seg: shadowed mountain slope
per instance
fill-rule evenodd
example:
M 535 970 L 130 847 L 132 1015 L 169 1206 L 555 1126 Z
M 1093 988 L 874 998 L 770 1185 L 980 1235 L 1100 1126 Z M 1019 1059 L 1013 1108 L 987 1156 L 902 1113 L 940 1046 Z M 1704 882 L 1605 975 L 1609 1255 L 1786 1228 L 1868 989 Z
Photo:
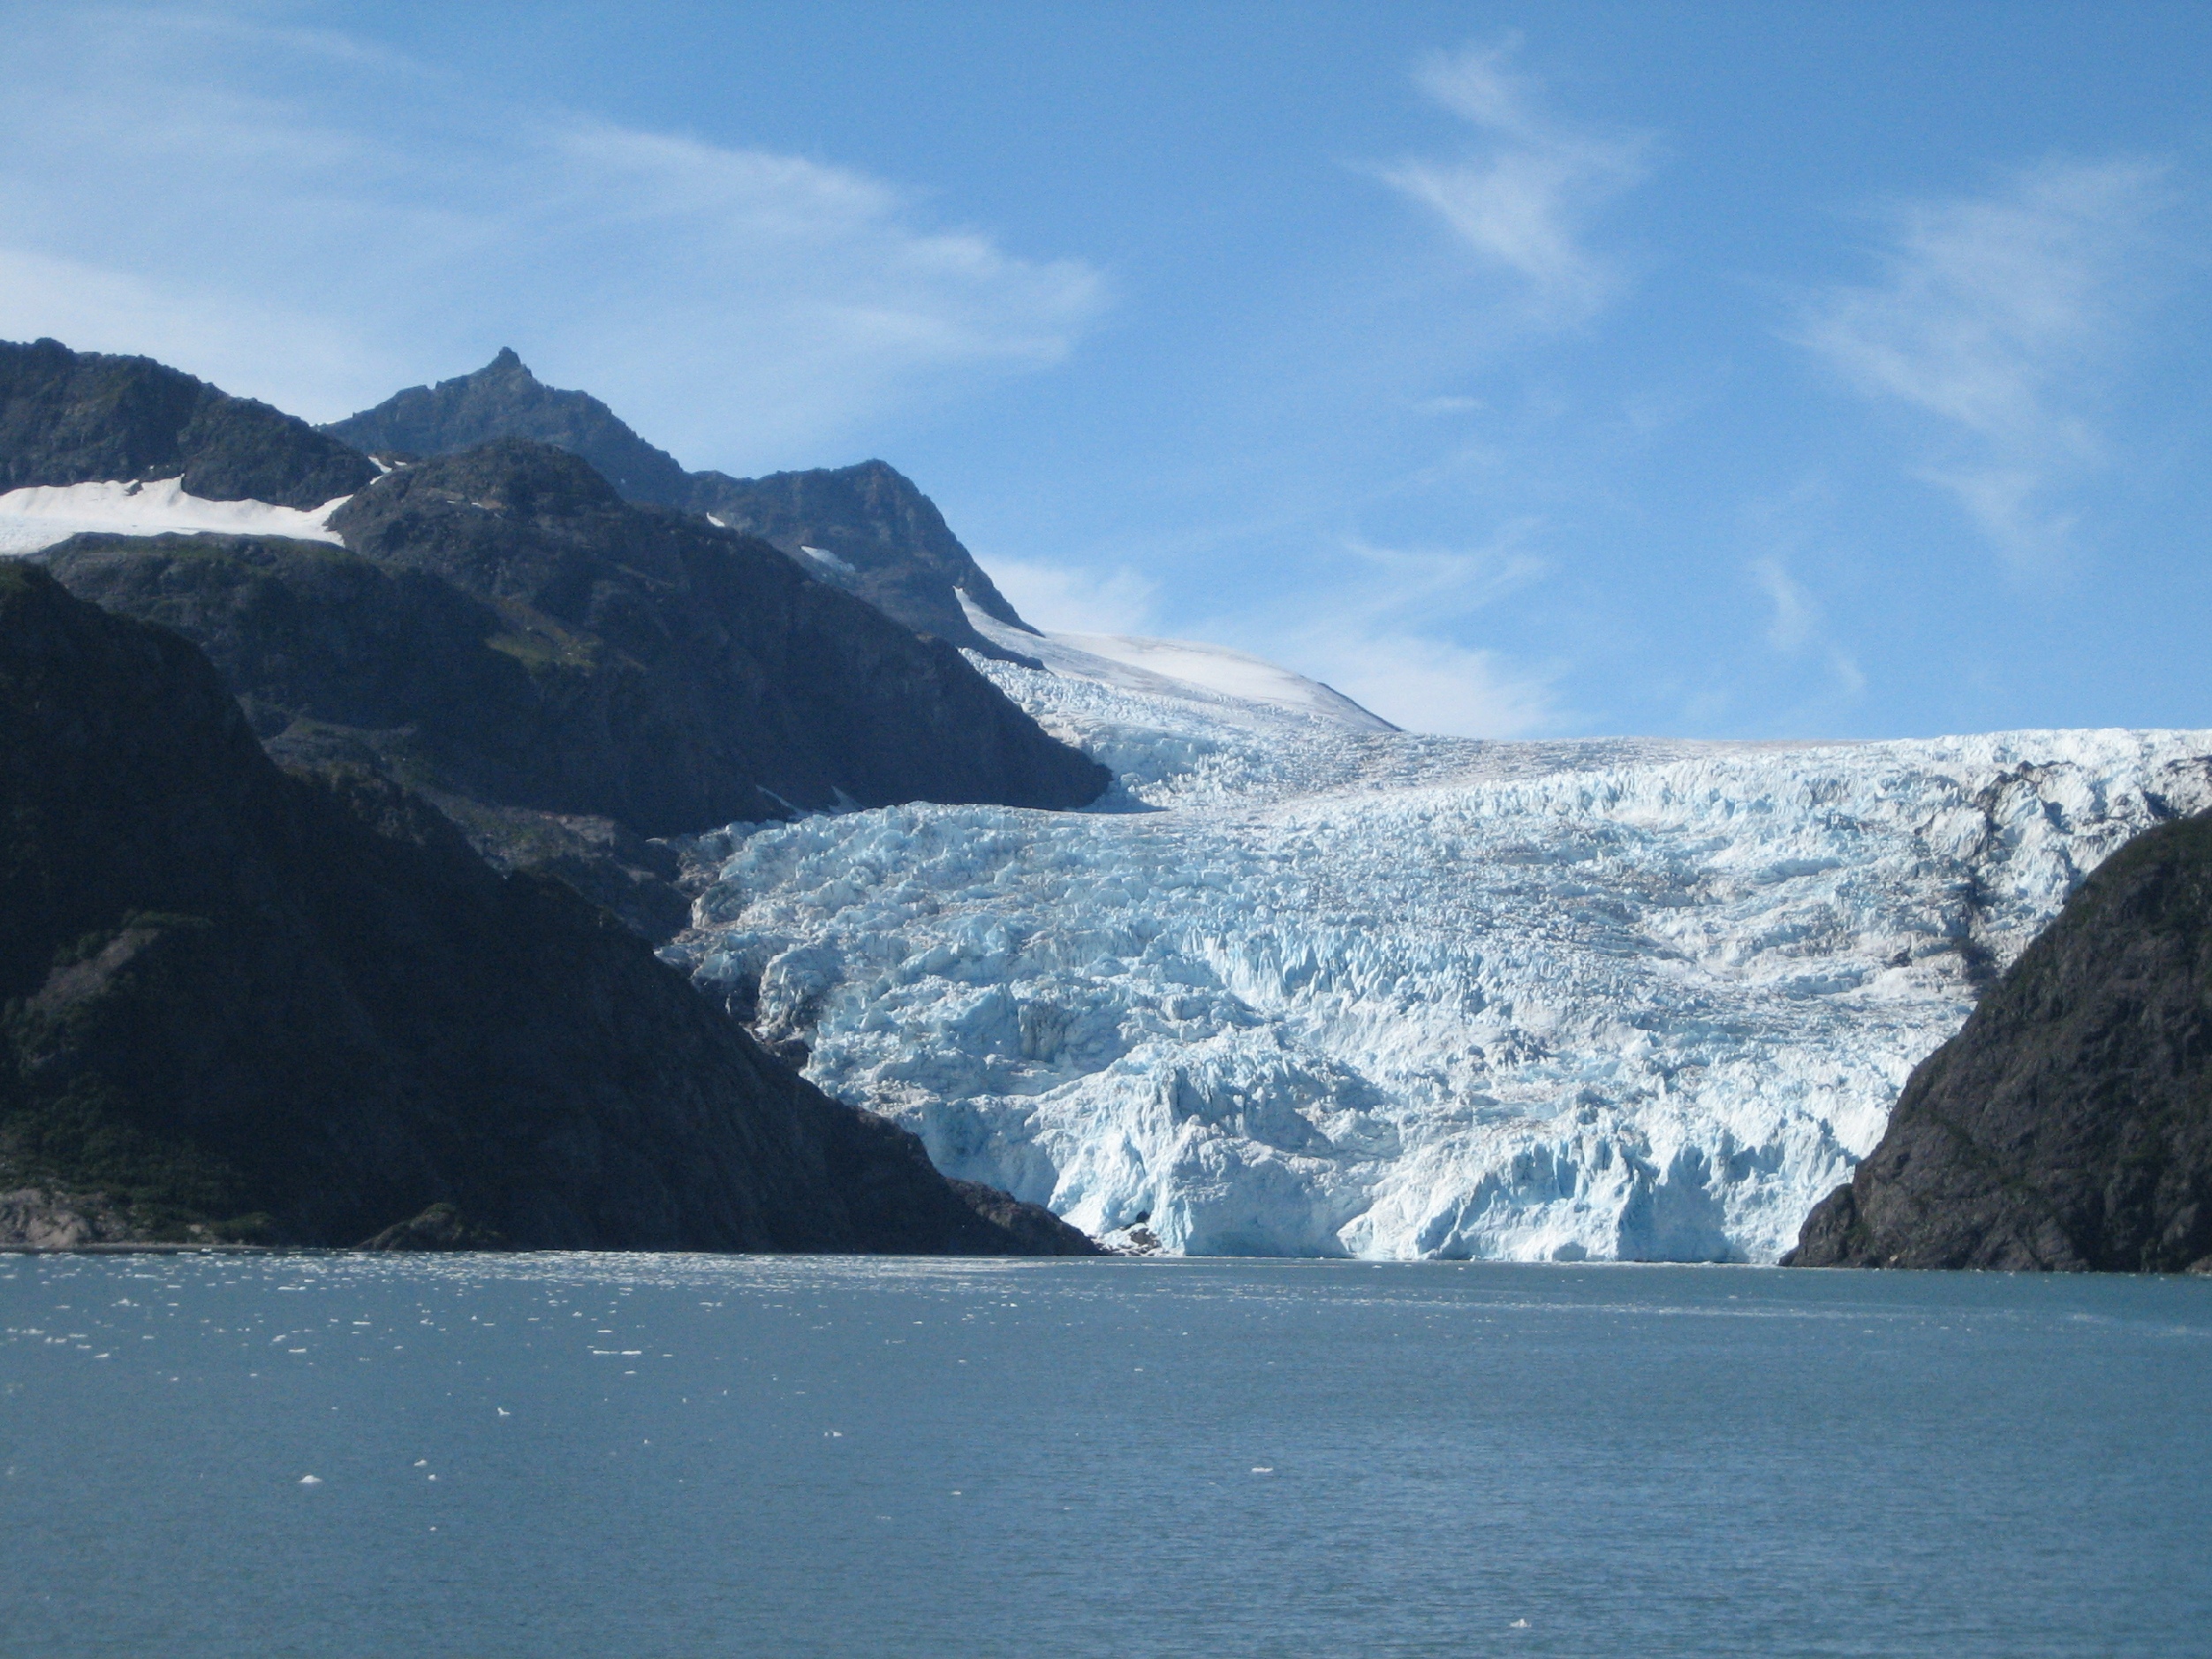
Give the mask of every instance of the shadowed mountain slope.
M 603 817 L 650 837 L 809 809 L 919 799 L 1067 808 L 1087 803 L 1107 784 L 1103 769 L 1047 736 L 945 643 L 920 640 L 854 598 L 811 580 L 768 546 L 689 516 L 625 504 L 588 465 L 547 444 L 507 440 L 392 472 L 357 495 L 330 519 L 348 548 L 242 537 L 81 537 L 54 550 L 49 565 L 72 590 L 116 610 L 175 627 L 208 651 L 278 754 L 295 759 L 369 758 L 412 785 L 494 806 Z
M 859 595 L 905 625 L 989 655 L 1034 665 L 1028 657 L 985 637 L 969 623 L 958 598 L 962 590 L 987 615 L 1013 628 L 1032 632 L 951 532 L 934 504 L 904 476 L 879 459 L 846 467 L 780 473 L 744 481 L 713 473 L 693 474 L 691 505 L 739 530 L 759 536 L 803 562 L 815 574 Z
M 304 510 L 352 493 L 375 474 L 375 466 L 353 449 L 266 405 L 236 398 L 148 358 L 75 352 L 50 338 L 27 345 L 0 342 L 0 492 L 32 486 L 179 478 L 186 492 L 210 500 L 253 499 Z
M 42 570 L 0 565 L 0 1216 L 16 1234 L 72 1243 L 104 1237 L 237 1238 L 345 1246 L 390 1230 L 387 1243 L 571 1247 L 1020 1253 L 1088 1247 L 1038 1214 L 993 1220 L 936 1174 L 912 1135 L 828 1099 L 769 1056 L 637 939 L 557 883 L 489 870 L 443 817 L 390 782 L 356 770 L 287 776 L 264 755 L 220 676 L 186 640 L 72 599 Z
M 488 365 L 473 374 L 404 390 L 377 406 L 323 428 L 324 433 L 365 451 L 390 451 L 426 457 L 455 453 L 501 437 L 527 438 L 553 445 L 585 459 L 628 500 L 679 508 L 687 507 L 692 479 L 672 457 L 643 441 L 602 402 L 585 392 L 550 388 L 539 382 L 511 349 L 503 349 Z
M 996 658 L 1027 660 L 975 633 L 960 607 L 956 590 L 964 590 L 986 613 L 1018 629 L 1027 627 L 951 531 L 935 506 L 913 484 L 882 461 L 746 481 L 716 472 L 686 473 L 672 457 L 644 442 L 602 403 L 585 393 L 547 387 L 508 349 L 481 370 L 428 387 L 416 387 L 322 430 L 359 448 L 430 455 L 451 453 L 502 437 L 523 437 L 551 444 L 586 458 L 628 499 L 712 515 L 730 527 L 761 536 L 821 578 L 855 593 L 906 626 Z
M 2146 831 L 2102 864 L 1980 1004 L 1960 1032 L 1914 1070 L 1873 1154 L 1807 1217 L 1788 1265 L 2147 1271 L 2212 1269 L 2212 819 L 2198 817 Z

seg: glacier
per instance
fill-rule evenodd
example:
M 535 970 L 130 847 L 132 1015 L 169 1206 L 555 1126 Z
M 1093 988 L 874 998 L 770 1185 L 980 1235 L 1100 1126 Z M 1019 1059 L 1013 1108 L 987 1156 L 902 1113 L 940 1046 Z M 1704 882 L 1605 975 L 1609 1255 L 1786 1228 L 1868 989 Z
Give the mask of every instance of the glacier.
M 2212 731 L 2035 731 L 1924 740 L 1791 745 L 1631 739 L 1504 743 L 1419 735 L 1284 701 L 1258 702 L 1079 650 L 1079 637 L 1055 636 L 1046 670 L 971 659 L 1047 727 L 1105 761 L 1117 780 L 1099 807 L 1081 814 L 921 804 L 728 828 L 687 844 L 712 876 L 668 956 L 836 1095 L 913 1128 L 946 1172 L 1004 1187 L 1113 1242 L 1189 1254 L 1770 1261 L 1792 1245 L 1806 1211 L 1874 1147 L 1901 1085 L 2097 862 L 2143 827 L 2212 806 Z

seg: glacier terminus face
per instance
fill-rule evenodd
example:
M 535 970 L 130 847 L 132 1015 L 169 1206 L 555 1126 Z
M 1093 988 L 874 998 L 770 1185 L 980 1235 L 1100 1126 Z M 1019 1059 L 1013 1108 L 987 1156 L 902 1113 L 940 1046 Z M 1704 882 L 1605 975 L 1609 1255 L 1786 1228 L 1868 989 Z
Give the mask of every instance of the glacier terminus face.
M 1490 743 L 1384 731 L 1083 668 L 1066 650 L 1047 672 L 973 659 L 1036 718 L 1114 769 L 1115 791 L 1088 813 L 914 805 L 725 830 L 691 846 L 720 872 L 669 954 L 772 1040 L 803 1042 L 814 1081 L 915 1129 L 946 1172 L 1003 1186 L 1107 1238 L 1194 1254 L 1770 1261 L 1792 1244 L 1805 1213 L 1873 1147 L 1909 1070 L 1959 1026 L 1981 984 L 2011 960 L 2096 862 L 2152 822 L 2212 806 L 2212 732 L 2063 731 L 1803 746 L 1635 740 Z

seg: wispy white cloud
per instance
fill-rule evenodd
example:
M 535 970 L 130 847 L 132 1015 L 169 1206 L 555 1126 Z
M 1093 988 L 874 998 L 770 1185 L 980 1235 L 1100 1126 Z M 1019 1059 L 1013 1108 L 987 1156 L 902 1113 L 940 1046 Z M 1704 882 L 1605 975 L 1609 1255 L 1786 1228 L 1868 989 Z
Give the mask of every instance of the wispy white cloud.
M 1432 101 L 1464 118 L 1480 136 L 1468 153 L 1452 159 L 1409 159 L 1380 170 L 1382 179 L 1433 212 L 1481 262 L 1514 283 L 1524 322 L 1538 327 L 1572 326 L 1601 311 L 1625 285 L 1617 268 L 1587 245 L 1588 224 L 1603 203 L 1643 178 L 1650 144 L 1645 137 L 1610 135 L 1562 121 L 1543 109 L 1539 85 L 1510 67 L 1519 42 L 1510 39 L 1499 46 L 1433 56 L 1419 68 L 1415 83 Z
M 1557 729 L 1560 718 L 1551 675 L 1534 672 L 1498 651 L 1467 646 L 1433 633 L 1323 625 L 1286 638 L 1284 660 L 1300 671 L 1326 683 L 1392 723 L 1415 731 L 1494 739 L 1526 736 Z
M 1858 699 L 1867 689 L 1867 679 L 1854 655 L 1828 637 L 1821 607 L 1779 557 L 1752 559 L 1746 569 L 1772 607 L 1765 638 L 1774 651 L 1786 657 L 1810 658 L 1823 667 L 1831 688 L 1826 696 L 1831 701 L 1838 693 L 1845 702 Z
M 1050 632 L 1147 635 L 1158 631 L 1158 584 L 1125 565 L 1102 571 L 1051 562 L 991 557 L 987 564 L 992 580 L 1019 614 L 1034 626 Z
M 1542 578 L 1546 564 L 1528 548 L 1540 527 L 1531 519 L 1511 523 L 1489 542 L 1474 548 L 1395 548 L 1353 537 L 1343 545 L 1352 562 L 1343 576 L 1275 623 L 1291 665 L 1328 683 L 1396 723 L 1415 731 L 1489 738 L 1521 736 L 1556 728 L 1559 717 L 1551 674 L 1531 669 L 1504 653 L 1463 639 L 1469 618 Z
M 1816 473 L 1780 492 L 1745 502 L 1739 515 L 1744 536 L 1759 552 L 1746 561 L 1742 570 L 1768 604 L 1764 641 L 1781 664 L 1793 702 L 1773 701 L 1779 686 L 1763 672 L 1754 677 L 1768 683 L 1761 699 L 1774 714 L 1787 713 L 1792 720 L 1829 721 L 1860 701 L 1867 683 L 1854 653 L 1839 640 L 1821 599 L 1800 571 L 1823 572 L 1837 564 L 1831 519 L 1836 506 L 1827 478 Z
M 1951 492 L 1989 539 L 2015 564 L 2032 567 L 2064 549 L 2074 525 L 2053 495 L 2104 464 L 2105 454 L 2091 407 L 2101 378 L 2129 341 L 2131 284 L 2156 246 L 2148 229 L 2163 199 L 2163 168 L 2148 161 L 2123 160 L 2095 164 L 2055 162 L 2023 174 L 1988 195 L 1910 204 L 1890 212 L 1879 282 L 1827 288 L 1806 302 L 1794 337 L 1825 360 L 1863 395 L 1910 407 L 1930 420 L 1937 438 L 1915 471 Z
M 1546 571 L 1545 562 L 1528 549 L 1540 526 L 1535 519 L 1525 519 L 1508 523 L 1488 544 L 1473 549 L 1427 547 L 1391 548 L 1354 537 L 1343 544 L 1364 572 L 1351 602 L 1356 614 L 1377 618 L 1393 616 L 1422 617 L 1439 621 L 1466 617 L 1537 580 Z
M 1754 578 L 1772 604 L 1773 613 L 1767 633 L 1768 642 L 1776 650 L 1786 653 L 1800 649 L 1810 638 L 1818 616 L 1815 605 L 1778 558 L 1764 557 L 1753 560 L 1748 567 Z
M 1109 301 L 1103 276 L 1082 261 L 1022 258 L 985 232 L 936 223 L 910 193 L 883 180 L 819 161 L 623 127 L 557 109 L 486 108 L 443 73 L 325 31 L 287 29 L 233 11 L 53 11 L 12 58 L 0 115 L 0 337 L 51 334 L 78 346 L 145 352 L 319 419 L 346 413 L 409 382 L 466 370 L 509 343 L 556 383 L 585 384 L 688 462 L 745 468 L 807 462 L 891 408 L 1063 361 Z
M 1234 613 L 1205 614 L 1190 592 L 1164 593 L 1153 580 L 1125 565 L 1094 567 L 989 557 L 984 561 L 996 585 L 1024 617 L 1045 631 L 1199 638 L 1243 649 L 1329 685 L 1398 724 L 1420 731 L 1497 738 L 1554 730 L 1561 723 L 1550 673 L 1532 670 L 1506 654 L 1458 640 L 1455 625 L 1542 577 L 1544 564 L 1525 548 L 1536 526 L 1516 522 L 1487 547 L 1395 549 L 1353 538 L 1341 544 L 1344 558 L 1332 573 L 1309 577 L 1276 602 L 1241 605 Z

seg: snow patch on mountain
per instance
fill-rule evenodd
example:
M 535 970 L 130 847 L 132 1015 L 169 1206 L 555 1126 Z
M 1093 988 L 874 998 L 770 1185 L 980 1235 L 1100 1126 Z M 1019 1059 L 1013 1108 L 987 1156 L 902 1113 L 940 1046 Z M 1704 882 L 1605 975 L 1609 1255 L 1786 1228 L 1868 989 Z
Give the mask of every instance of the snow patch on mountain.
M 1986 977 L 2008 964 L 2092 867 L 2148 823 L 2212 806 L 2212 732 L 2064 731 L 1814 746 L 1626 740 L 1504 744 L 1368 730 L 1205 690 L 1123 663 L 1117 679 L 976 663 L 1043 723 L 1112 766 L 1119 781 L 1102 809 L 1078 814 L 923 804 L 729 830 L 694 845 L 721 872 L 670 955 L 771 1040 L 805 1042 L 815 1082 L 917 1130 L 946 1172 L 1003 1186 L 1098 1234 L 1145 1232 L 1176 1252 L 1542 1259 L 1775 1259 L 1811 1206 L 1872 1148 L 1910 1067 L 1958 1028 Z
M 1011 626 L 976 607 L 965 590 L 956 590 L 969 621 L 986 639 L 1009 651 L 1035 659 L 1057 674 L 1148 695 L 1201 702 L 1228 716 L 1252 708 L 1318 718 L 1361 731 L 1390 731 L 1398 728 L 1326 685 L 1247 654 L 1209 644 L 1114 634 L 1037 633 Z
M 279 536 L 339 543 L 342 538 L 326 527 L 327 519 L 350 497 L 339 496 L 313 510 L 299 510 L 254 500 L 210 501 L 185 492 L 180 478 L 142 481 L 116 481 L 20 488 L 0 495 L 0 556 L 19 556 L 44 549 L 82 533 L 139 535 L 202 532 Z

